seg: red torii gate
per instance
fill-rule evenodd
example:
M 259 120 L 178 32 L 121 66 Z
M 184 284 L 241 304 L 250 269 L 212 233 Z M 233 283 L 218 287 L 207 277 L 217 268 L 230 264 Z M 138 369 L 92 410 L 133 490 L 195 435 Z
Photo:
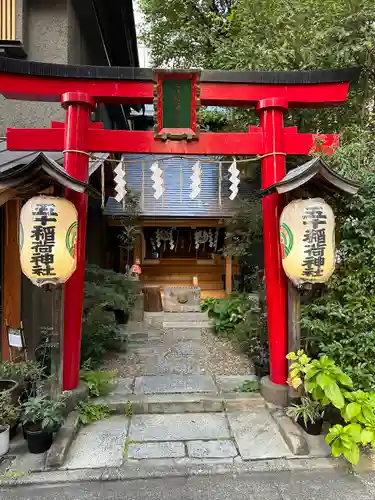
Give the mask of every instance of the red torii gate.
M 6 98 L 23 100 L 61 102 L 66 111 L 66 125 L 53 123 L 51 129 L 7 129 L 7 147 L 12 150 L 64 151 L 64 166 L 69 174 L 82 181 L 88 181 L 88 156 L 81 152 L 158 153 L 184 155 L 262 155 L 262 189 L 272 185 L 286 175 L 286 154 L 306 155 L 317 146 L 329 154 L 338 144 L 338 135 L 300 134 L 296 127 L 284 128 L 283 117 L 288 108 L 319 108 L 342 104 L 346 99 L 350 83 L 357 81 L 360 72 L 357 68 L 292 72 L 259 72 L 201 71 L 199 85 L 196 86 L 197 72 L 153 73 L 150 69 L 62 65 L 30 62 L 3 58 L 0 62 L 0 91 Z M 286 383 L 287 373 L 287 281 L 281 265 L 279 238 L 279 215 L 283 205 L 283 198 L 275 193 L 263 198 L 264 259 L 266 283 L 271 379 L 275 389 Z M 85 257 L 87 207 L 87 196 L 70 191 L 66 195 L 76 205 L 79 218 L 77 252 L 77 269 L 65 286 L 63 377 L 63 389 L 68 390 L 77 387 L 79 372 Z M 99 124 L 90 124 L 90 113 L 98 103 L 149 104 L 155 101 L 159 101 L 158 114 L 158 129 L 156 133 L 147 131 L 102 130 Z M 251 126 L 246 133 L 198 133 L 196 125 L 196 103 L 208 106 L 255 107 L 260 117 L 260 127 Z M 179 129 L 179 137 L 173 136 L 173 130 L 163 127 L 162 107 L 160 103 L 163 78 L 183 78 L 192 80 L 191 103 L 191 128 Z

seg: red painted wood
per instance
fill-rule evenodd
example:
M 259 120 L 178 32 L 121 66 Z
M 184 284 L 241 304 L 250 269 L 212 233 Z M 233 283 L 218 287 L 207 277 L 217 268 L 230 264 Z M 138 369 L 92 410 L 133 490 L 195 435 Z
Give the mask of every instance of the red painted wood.
M 190 72 L 177 73 L 161 71 L 156 70 L 156 83 L 157 87 L 156 108 L 157 115 L 156 130 L 154 134 L 157 137 L 172 135 L 188 136 L 192 138 L 197 138 L 197 108 L 200 104 L 199 98 L 197 98 L 197 85 L 199 85 L 199 80 L 197 72 Z M 192 81 L 191 111 L 190 116 L 190 120 L 191 128 L 167 128 L 163 126 L 163 81 L 169 79 L 188 79 Z
M 92 129 L 103 129 L 104 127 L 104 126 L 103 122 L 93 122 L 89 124 L 89 128 Z M 51 128 L 65 128 L 65 122 L 61 122 L 53 121 L 51 123 Z
M 145 104 L 153 102 L 153 82 L 44 78 L 1 73 L 0 78 L 0 92 L 12 99 L 59 102 L 61 94 L 70 93 L 82 94 L 66 96 L 64 101 L 68 106 L 65 128 L 55 123 L 51 129 L 7 129 L 7 147 L 14 150 L 54 150 L 73 149 L 96 152 L 106 152 L 212 155 L 251 155 L 278 152 L 289 154 L 308 154 L 315 147 L 316 134 L 298 134 L 296 128 L 284 129 L 283 124 L 283 112 L 289 107 L 319 108 L 343 103 L 346 99 L 349 83 L 310 85 L 267 85 L 220 83 L 201 83 L 200 101 L 202 105 L 258 107 L 261 120 L 260 128 L 250 127 L 248 133 L 202 133 L 197 141 L 157 141 L 152 132 L 102 130 L 89 126 L 89 108 L 86 103 L 104 103 Z M 286 356 L 287 350 L 287 335 L 286 278 L 281 265 L 278 221 L 284 199 L 275 194 L 263 198 L 265 264 L 271 375 L 272 382 L 285 385 L 287 373 Z M 74 201 L 79 213 L 78 256 L 77 270 L 66 284 L 65 294 L 64 365 L 64 389 L 73 389 L 78 383 L 84 274 L 86 218 L 87 214 L 87 196 L 69 192 L 67 196 Z M 262 188 L 266 187 L 280 180 L 285 174 L 285 155 L 272 155 L 262 159 Z M 86 155 L 75 153 L 65 153 L 65 167 L 72 176 L 87 182 L 88 168 L 88 159 Z M 338 135 L 317 136 L 325 142 L 317 148 L 328 153 L 338 144 Z
M 153 82 L 145 81 L 121 81 L 48 78 L 0 73 L 0 93 L 12 99 L 36 101 L 59 102 L 62 94 L 66 92 L 76 91 L 85 92 L 92 96 L 97 103 L 153 104 Z M 201 82 L 200 100 L 202 105 L 235 106 L 255 106 L 259 100 L 276 96 L 282 97 L 288 101 L 290 107 L 320 108 L 345 102 L 350 83 L 336 83 L 309 85 L 270 85 L 219 83 L 209 83 Z
M 96 102 L 133 104 L 138 103 L 153 104 L 153 82 L 96 80 L 88 80 L 49 78 L 0 73 L 0 92 L 6 97 L 12 99 L 32 101 L 59 102 L 63 93 L 77 91 L 84 92 L 94 97 Z
M 86 243 L 87 208 L 88 202 L 87 195 L 66 189 L 66 198 L 73 202 L 78 212 L 78 227 L 76 248 L 77 260 L 76 270 L 65 285 L 64 296 L 64 332 L 63 355 L 63 390 L 71 390 L 77 387 L 79 380 L 81 337 L 83 304 Z M 63 150 L 87 150 L 90 121 L 90 114 L 95 104 L 88 95 L 76 93 L 62 95 L 62 104 L 66 109 L 66 129 L 53 129 L 64 136 L 63 143 Z M 88 159 L 87 155 L 67 151 L 64 155 L 64 166 L 68 174 L 77 179 L 88 182 Z
M 276 193 L 262 198 L 263 223 L 264 253 L 264 260 L 266 287 L 267 317 L 269 346 L 270 352 L 270 373 L 271 381 L 281 385 L 286 384 L 287 376 L 287 362 L 286 358 L 288 342 L 287 323 L 287 279 L 282 267 L 280 247 L 279 219 L 284 202 L 284 198 Z M 285 151 L 285 140 L 288 135 L 284 133 L 283 122 L 283 115 L 287 108 L 286 103 L 280 102 L 278 107 L 269 108 L 265 102 L 259 105 L 260 123 L 264 136 L 264 153 L 277 151 L 281 152 Z M 262 188 L 265 188 L 281 180 L 286 175 L 286 156 L 276 155 L 278 156 L 269 156 L 262 159 Z M 283 110 L 282 104 L 286 106 Z
M 153 132 L 112 130 L 102 130 L 90 129 L 88 137 L 88 152 L 112 152 L 135 153 L 208 155 L 213 154 L 234 155 L 255 155 L 264 153 L 261 131 L 258 127 L 258 133 L 253 126 L 250 133 L 201 133 L 198 141 L 165 141 L 155 140 Z M 7 133 L 7 147 L 11 150 L 21 150 L 62 151 L 64 147 L 64 132 L 63 128 L 41 129 L 18 129 L 8 128 Z M 290 154 L 308 154 L 314 146 L 314 138 L 317 134 L 296 134 L 285 130 L 285 153 Z M 328 147 L 338 142 L 338 136 L 334 134 L 328 134 L 324 136 L 325 143 Z
M 339 104 L 345 102 L 349 87 L 349 83 L 309 85 L 266 85 L 244 84 L 213 84 L 201 83 L 201 99 L 202 105 L 235 106 L 242 106 L 246 107 L 257 104 L 262 99 L 277 97 L 287 99 L 289 108 L 314 108 L 327 107 L 333 104 Z

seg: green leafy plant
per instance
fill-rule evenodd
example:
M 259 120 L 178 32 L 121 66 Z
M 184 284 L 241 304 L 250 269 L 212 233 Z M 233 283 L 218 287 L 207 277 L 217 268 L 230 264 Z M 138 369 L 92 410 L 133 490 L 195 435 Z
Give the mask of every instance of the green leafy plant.
M 360 448 L 359 446 L 361 442 L 362 429 L 359 424 L 351 424 L 344 426 L 337 424 L 331 427 L 325 439 L 326 443 L 331 446 L 332 456 L 337 457 L 343 454 L 348 461 L 353 464 L 358 463 L 360 454 Z
M 82 401 L 77 405 L 77 409 L 79 413 L 79 420 L 80 424 L 84 425 L 88 425 L 96 421 L 101 420 L 110 416 L 111 412 L 109 406 L 105 404 L 101 404 L 93 403 L 89 400 Z
M 22 404 L 21 422 L 30 429 L 34 429 L 38 430 L 43 429 L 52 431 L 63 422 L 63 410 L 65 405 L 62 400 L 53 401 L 46 395 L 39 395 L 28 399 L 28 400 Z
M 260 384 L 259 381 L 255 380 L 246 380 L 245 382 L 235 389 L 235 392 L 258 392 L 260 388 Z
M 296 353 L 289 353 L 286 357 L 294 362 L 289 366 L 290 373 L 289 384 L 296 390 L 302 384 L 306 394 L 311 394 L 312 400 L 319 401 L 324 406 L 331 402 L 336 408 L 341 409 L 345 406 L 344 392 L 346 392 L 347 388 L 353 386 L 352 380 L 331 360 L 325 355 L 313 360 L 306 355 L 302 349 Z
M 131 401 L 127 401 L 124 411 L 124 415 L 129 418 L 131 418 L 132 417 L 134 412 L 133 409 L 133 405 Z
M 306 396 L 301 396 L 301 404 L 293 404 L 288 407 L 287 411 L 287 415 L 297 422 L 298 419 L 301 418 L 306 426 L 307 426 L 309 422 L 314 423 L 319 420 L 322 419 L 324 411 L 321 404 L 317 401 L 315 401 L 310 398 Z
M 30 360 L 17 363 L 12 363 L 8 361 L 0 361 L 0 378 L 7 379 L 15 380 L 23 384 L 29 383 L 33 385 L 45 377 L 44 369 L 45 368 L 35 361 Z
M 81 355 L 81 366 L 89 360 L 92 368 L 98 366 L 109 351 L 120 347 L 123 352 L 127 343 L 122 329 L 116 322 L 116 311 L 120 311 L 125 315 L 129 314 L 135 302 L 136 288 L 133 282 L 120 273 L 94 266 L 88 266 L 86 270 L 85 281 Z
M 101 371 L 81 370 L 80 374 L 80 378 L 85 381 L 88 387 L 90 396 L 97 397 L 101 396 L 106 395 L 110 392 L 113 387 L 114 379 L 114 373 L 105 371 Z
M 356 422 L 365 423 L 369 421 L 373 418 L 375 409 L 375 393 L 371 392 L 372 393 L 365 392 L 361 390 L 356 390 L 358 391 L 346 392 L 345 391 L 344 396 L 347 403 L 341 412 L 342 416 L 347 422 L 356 423 Z
M 12 403 L 12 399 L 10 394 L 6 392 L 0 392 L 0 425 L 11 425 L 15 423 L 20 419 L 21 413 L 21 409 L 20 405 L 15 405 Z

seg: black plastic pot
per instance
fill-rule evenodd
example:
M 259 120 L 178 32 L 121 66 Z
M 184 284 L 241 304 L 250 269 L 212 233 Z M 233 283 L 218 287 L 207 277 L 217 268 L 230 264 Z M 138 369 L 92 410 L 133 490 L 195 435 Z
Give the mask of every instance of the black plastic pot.
M 320 435 L 322 432 L 323 423 L 323 419 L 316 420 L 313 424 L 308 418 L 306 426 L 302 416 L 301 416 L 297 418 L 297 422 L 308 434 L 313 435 Z
M 264 367 L 258 364 L 254 364 L 255 374 L 258 378 L 262 378 L 263 377 L 269 375 L 269 371 Z
M 346 425 L 345 421 L 341 415 L 341 411 L 337 408 L 335 407 L 331 404 L 330 404 L 326 406 L 324 413 L 324 420 L 328 422 L 332 425 L 340 424 L 341 425 Z
M 19 422 L 18 421 L 10 425 L 10 440 L 14 439 L 17 433 L 17 429 L 18 429 Z
M 39 454 L 43 453 L 48 450 L 51 446 L 53 441 L 53 432 L 44 430 L 35 431 L 31 431 L 27 429 L 23 429 L 26 434 L 27 438 L 28 449 L 30 453 L 35 454 Z

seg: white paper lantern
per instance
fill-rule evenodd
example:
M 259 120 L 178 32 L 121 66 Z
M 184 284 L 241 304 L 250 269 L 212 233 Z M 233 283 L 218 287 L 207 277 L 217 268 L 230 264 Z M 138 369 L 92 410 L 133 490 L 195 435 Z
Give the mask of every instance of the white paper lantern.
M 44 196 L 39 196 L 30 199 L 22 208 L 20 216 L 19 239 L 21 266 L 23 272 L 35 285 L 40 286 L 47 284 L 56 284 L 66 282 L 76 269 L 76 244 L 78 223 L 76 208 L 71 202 L 63 198 Z
M 329 279 L 335 269 L 335 240 L 334 236 L 335 224 L 334 214 L 330 206 L 321 198 L 291 201 L 284 209 L 280 218 L 280 233 L 282 264 L 285 272 L 294 284 L 298 285 L 305 282 L 312 283 L 324 283 Z

